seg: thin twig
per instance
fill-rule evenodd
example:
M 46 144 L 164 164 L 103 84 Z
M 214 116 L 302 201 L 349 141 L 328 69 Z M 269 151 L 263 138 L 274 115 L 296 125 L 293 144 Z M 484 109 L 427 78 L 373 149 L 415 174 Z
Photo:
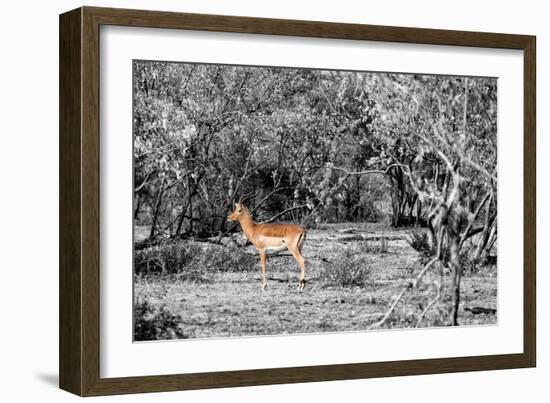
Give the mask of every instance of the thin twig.
M 427 306 L 419 316 L 417 322 L 416 327 L 420 327 L 420 325 L 426 314 L 440 298 L 441 296 L 441 287 L 438 286 L 438 291 L 436 296 L 431 300 Z
M 397 163 L 392 163 L 394 164 L 389 165 L 385 170 L 377 169 L 362 171 L 348 171 L 348 170 L 344 168 L 331 165 L 330 168 L 333 169 L 341 171 L 347 174 L 348 175 L 354 175 L 375 174 L 388 174 L 389 170 L 394 167 L 399 166 L 403 166 L 403 164 Z
M 480 203 L 477 207 L 467 226 L 465 230 L 462 234 L 459 241 L 459 249 L 461 249 L 465 241 L 468 237 L 468 235 L 471 229 L 481 210 L 487 201 L 491 198 L 492 201 L 493 196 L 492 192 L 488 192 L 487 194 Z M 490 203 L 489 201 L 489 206 L 486 208 L 489 209 L 490 207 L 491 201 Z
M 419 282 L 427 271 L 440 259 L 438 258 L 440 257 L 436 256 L 427 263 L 426 265 L 416 278 L 413 283 L 413 287 L 417 287 Z
M 279 213 L 267 220 L 261 222 L 258 224 L 263 224 L 272 222 L 279 217 L 289 212 L 307 207 L 307 204 L 302 204 L 304 205 L 295 206 L 287 209 Z
M 390 316 L 398 303 L 406 291 L 410 288 L 412 288 L 412 283 L 410 283 L 405 287 L 403 288 L 392 304 L 389 309 L 384 316 L 380 321 L 376 322 L 368 327 L 369 330 L 380 327 L 382 325 L 383 325 Z
M 423 269 L 413 281 L 409 281 L 402 289 L 384 316 L 380 321 L 376 322 L 368 327 L 369 331 L 374 328 L 377 328 L 384 324 L 390 316 L 401 299 L 407 290 L 411 289 L 416 287 L 421 279 L 428 270 L 433 266 L 436 261 L 439 261 L 437 256 L 430 260 Z

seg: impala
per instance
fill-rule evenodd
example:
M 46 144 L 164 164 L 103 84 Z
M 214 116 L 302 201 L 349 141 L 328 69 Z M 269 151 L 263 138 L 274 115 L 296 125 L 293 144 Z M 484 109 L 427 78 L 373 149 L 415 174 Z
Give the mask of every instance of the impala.
M 301 254 L 301 250 L 305 240 L 306 234 L 305 229 L 300 226 L 292 224 L 270 223 L 255 223 L 252 218 L 250 212 L 244 204 L 245 199 L 250 195 L 241 197 L 238 203 L 235 203 L 235 210 L 229 214 L 228 221 L 233 222 L 239 222 L 242 230 L 248 240 L 257 248 L 261 259 L 262 281 L 261 287 L 264 291 L 267 285 L 266 270 L 266 250 L 279 250 L 288 249 L 298 264 L 301 270 L 298 287 L 301 292 L 305 286 L 305 261 Z

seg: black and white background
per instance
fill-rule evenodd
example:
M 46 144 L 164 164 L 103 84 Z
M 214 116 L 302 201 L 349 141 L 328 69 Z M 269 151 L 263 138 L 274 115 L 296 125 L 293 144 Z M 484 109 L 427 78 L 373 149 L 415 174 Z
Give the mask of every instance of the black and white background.
M 181 338 L 225 337 L 401 328 L 496 324 L 497 318 L 497 78 L 166 62 L 135 60 L 133 64 L 134 236 L 135 341 Z M 257 223 L 288 222 L 304 226 L 308 233 L 304 251 L 308 286 L 304 294 L 295 291 L 299 267 L 288 253 L 268 257 L 268 291 L 259 293 L 259 258 L 256 250 L 245 242 L 238 227 L 225 220 L 234 203 L 244 194 L 253 194 L 246 203 Z

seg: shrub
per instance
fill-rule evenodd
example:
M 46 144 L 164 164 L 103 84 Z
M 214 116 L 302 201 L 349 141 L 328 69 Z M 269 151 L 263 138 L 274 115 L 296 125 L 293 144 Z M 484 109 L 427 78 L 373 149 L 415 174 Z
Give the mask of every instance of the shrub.
M 189 338 L 184 333 L 182 327 L 182 317 L 179 315 L 175 315 L 170 312 L 163 306 L 159 308 L 155 308 L 146 301 L 136 303 L 135 307 L 134 340 L 140 341 Z
M 492 255 L 487 256 L 481 259 L 473 259 L 474 253 L 473 248 L 465 248 L 460 254 L 459 259 L 464 275 L 492 275 L 496 274 L 497 267 L 496 266 L 497 261 L 496 256 Z
M 135 275 L 152 275 L 156 274 L 169 275 L 177 275 L 179 279 L 200 282 L 208 282 L 208 272 L 214 271 L 235 272 L 254 270 L 256 263 L 256 259 L 237 248 L 202 242 L 183 241 L 182 242 L 159 245 L 135 251 L 134 264 Z
M 237 247 L 206 244 L 206 245 L 198 256 L 198 264 L 203 267 L 221 272 L 244 272 L 256 270 L 260 259 L 245 253 Z
M 200 254 L 200 248 L 195 243 L 188 242 L 184 243 L 159 245 L 136 251 L 134 259 L 134 270 L 136 275 L 165 274 L 176 274 L 182 279 L 199 281 L 203 280 L 200 269 L 194 262 Z
M 410 231 L 408 236 L 407 241 L 411 247 L 422 255 L 428 257 L 432 255 L 432 249 L 429 238 L 427 232 L 423 231 Z
M 371 269 L 364 256 L 362 258 L 359 250 L 353 247 L 345 250 L 341 256 L 335 261 L 328 262 L 323 262 L 321 266 L 320 278 L 326 285 L 333 286 L 351 287 L 354 286 L 363 287 L 368 284 L 371 274 Z
M 366 238 L 363 242 L 363 250 L 367 253 L 388 253 L 388 237 L 382 236 L 377 239 L 372 239 Z

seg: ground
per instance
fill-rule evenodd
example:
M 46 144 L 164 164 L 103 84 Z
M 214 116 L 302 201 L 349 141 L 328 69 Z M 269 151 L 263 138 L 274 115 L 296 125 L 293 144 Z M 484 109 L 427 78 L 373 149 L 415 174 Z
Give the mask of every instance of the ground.
M 309 230 L 303 252 L 307 266 L 306 274 L 307 284 L 303 293 L 298 290 L 298 267 L 291 256 L 268 256 L 268 287 L 264 292 L 260 288 L 261 282 L 259 257 L 256 270 L 241 272 L 213 271 L 206 273 L 207 281 L 183 281 L 169 275 L 135 276 L 135 301 L 145 301 L 153 310 L 161 308 L 172 316 L 180 332 L 177 337 L 201 338 L 348 331 L 364 331 L 381 319 L 405 284 L 416 276 L 423 266 L 418 254 L 407 242 L 408 229 L 395 230 L 381 224 L 328 224 Z M 445 324 L 447 304 L 443 301 L 436 303 L 427 313 L 422 322 L 418 324 L 419 315 L 436 294 L 437 287 L 433 283 L 439 276 L 429 274 L 417 290 L 408 290 L 383 326 L 387 328 L 441 326 Z M 497 285 L 496 268 L 489 269 L 466 273 L 462 281 L 459 317 L 460 325 L 496 324 L 496 313 L 473 314 L 464 308 L 479 307 L 497 309 Z M 358 272 L 356 281 L 348 281 L 347 272 L 334 277 L 326 273 L 341 270 L 356 270 L 355 263 L 360 262 L 365 272 Z M 250 245 L 246 252 L 254 253 Z

